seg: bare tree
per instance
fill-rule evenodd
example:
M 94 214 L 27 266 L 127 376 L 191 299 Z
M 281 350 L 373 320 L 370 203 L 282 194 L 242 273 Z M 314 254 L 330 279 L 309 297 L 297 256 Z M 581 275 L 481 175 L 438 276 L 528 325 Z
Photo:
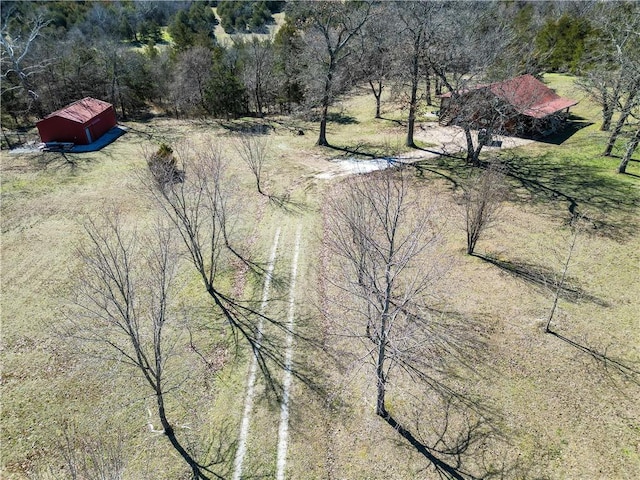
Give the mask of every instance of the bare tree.
M 427 47 L 431 42 L 435 33 L 440 27 L 440 23 L 446 20 L 447 16 L 442 14 L 444 4 L 440 2 L 397 2 L 392 4 L 389 14 L 397 19 L 397 27 L 399 31 L 401 45 L 398 49 L 400 79 L 400 83 L 407 83 L 409 87 L 409 97 L 406 103 L 408 107 L 408 115 L 406 145 L 415 148 L 414 133 L 417 110 L 420 99 L 418 92 L 420 81 L 424 75 L 422 67 L 424 52 L 428 51 Z M 426 74 L 428 78 L 428 68 Z
M 602 109 L 602 123 L 600 129 L 602 131 L 610 131 L 612 120 L 621 96 L 623 79 L 624 75 L 622 71 L 612 71 L 608 69 L 605 71 L 596 70 L 587 72 L 586 75 L 577 78 L 576 82 L 576 86 L 587 92 L 592 99 L 599 104 Z
M 86 224 L 87 244 L 79 250 L 85 265 L 85 272 L 79 288 L 78 303 L 90 328 L 78 328 L 76 335 L 83 340 L 93 342 L 103 347 L 107 356 L 133 368 L 153 393 L 162 430 L 174 449 L 187 464 L 194 479 L 208 479 L 212 473 L 208 466 L 198 462 L 178 437 L 167 412 L 166 401 L 168 393 L 176 386 L 170 384 L 166 369 L 176 342 L 171 324 L 172 320 L 171 294 L 173 278 L 176 268 L 176 259 L 173 253 L 171 236 L 167 229 L 157 227 L 153 238 L 147 238 L 143 243 L 135 232 L 129 233 L 124 230 L 118 218 L 107 217 L 102 224 L 91 220 Z
M 276 96 L 277 86 L 275 80 L 275 53 L 273 43 L 269 40 L 260 40 L 254 37 L 251 41 L 246 42 L 235 40 L 235 47 L 242 52 L 243 60 L 243 75 L 244 83 L 247 88 L 250 100 L 254 104 L 257 115 L 263 117 L 265 106 L 272 105 Z
M 260 275 L 266 272 L 237 246 L 247 243 L 235 238 L 234 221 L 240 214 L 240 208 L 234 195 L 232 184 L 226 177 L 225 163 L 217 145 L 209 142 L 199 146 L 187 142 L 173 146 L 173 157 L 184 176 L 182 182 L 170 182 L 162 186 L 154 179 L 148 180 L 148 186 L 166 217 L 178 231 L 190 262 L 195 269 L 215 307 L 215 311 L 226 321 L 236 340 L 241 338 L 249 344 L 270 387 L 277 391 L 276 379 L 271 373 L 273 365 L 283 367 L 283 350 L 273 335 L 264 335 L 259 325 L 265 322 L 287 331 L 284 321 L 261 314 L 256 299 L 239 299 L 223 287 L 226 283 L 222 276 L 233 260 L 240 260 L 250 267 L 252 271 Z
M 502 57 L 510 40 L 511 34 L 508 26 L 494 16 L 495 3 L 486 3 L 480 8 L 473 2 L 465 3 L 445 4 L 438 14 L 446 16 L 446 21 L 440 21 L 423 53 L 425 62 L 448 91 L 451 103 L 461 110 L 456 123 L 462 127 L 466 141 L 466 153 L 467 161 L 475 166 L 479 166 L 479 157 L 484 143 L 475 139 L 472 130 L 477 127 L 475 115 L 461 114 L 488 108 L 494 109 L 501 104 L 497 102 L 487 102 L 487 96 L 479 96 L 474 98 L 481 100 L 480 105 L 474 105 L 465 97 L 470 88 L 487 81 L 487 75 L 499 59 L 502 64 L 509 63 Z M 502 109 L 498 107 L 497 111 L 489 111 L 492 121 L 500 120 L 496 125 L 486 125 L 489 135 L 505 122 Z M 506 76 L 508 72 L 501 72 L 501 76 Z
M 586 73 L 577 79 L 576 84 L 602 107 L 602 131 L 609 131 L 616 111 L 620 109 L 624 97 L 632 86 L 629 80 L 637 76 L 638 62 L 638 55 L 640 28 L 640 12 L 636 3 L 630 2 L 607 2 L 594 5 L 589 13 L 600 26 L 596 35 L 592 36 L 586 52 L 585 67 Z
M 47 458 L 31 472 L 26 476 L 31 480 L 123 480 L 126 467 L 125 454 L 126 448 L 124 435 L 118 434 L 113 440 L 102 434 L 89 434 L 80 430 L 73 424 L 66 423 L 61 426 L 62 434 L 56 443 L 56 450 L 60 452 L 64 463 L 64 467 L 54 466 L 51 458 Z
M 490 164 L 490 167 L 480 173 L 473 173 L 463 186 L 462 202 L 465 224 L 467 247 L 467 254 L 473 255 L 476 245 L 482 233 L 488 229 L 496 219 L 499 213 L 506 195 L 506 189 L 504 176 L 498 167 Z
M 170 86 L 176 110 L 189 114 L 205 114 L 208 110 L 205 92 L 207 83 L 211 75 L 211 69 L 213 65 L 213 56 L 210 50 L 204 47 L 198 46 L 181 53 L 177 59 L 174 78 Z
M 60 443 L 59 447 L 63 454 L 70 478 L 74 480 L 86 479 L 107 480 L 119 480 L 123 478 L 126 464 L 124 460 L 125 445 L 123 436 L 119 434 L 112 443 L 103 438 L 91 438 L 78 432 L 75 428 L 65 425 L 63 429 L 63 437 Z
M 609 131 L 615 114 L 619 113 L 609 137 L 603 155 L 610 156 L 617 141 L 632 118 L 638 116 L 637 110 L 640 102 L 640 11 L 637 4 L 633 2 L 600 3 L 593 9 L 602 25 L 593 39 L 589 49 L 590 57 L 586 65 L 587 74 L 576 83 L 602 106 L 603 123 L 601 130 Z M 622 174 L 625 166 L 621 163 L 618 170 Z
M 624 104 L 620 107 L 620 114 L 610 135 L 607 144 L 603 153 L 604 156 L 611 156 L 615 144 L 627 123 L 630 117 L 634 117 L 634 110 L 637 110 L 640 105 L 640 65 L 636 77 L 632 77 L 627 84 Z
M 381 118 L 381 101 L 383 90 L 391 79 L 396 68 L 394 58 L 396 54 L 397 43 L 393 24 L 389 22 L 368 21 L 363 27 L 357 38 L 360 44 L 357 50 L 359 57 L 354 66 L 357 71 L 358 78 L 367 82 L 375 99 L 375 118 Z M 374 5 L 373 16 L 380 18 L 389 13 L 387 9 L 389 4 L 382 2 Z
M 166 143 L 162 143 L 156 152 L 146 153 L 145 156 L 150 173 L 159 188 L 164 188 L 173 183 L 179 182 L 184 180 L 184 174 L 177 167 L 177 162 L 173 155 L 173 150 Z
M 576 214 L 571 218 L 570 233 L 565 239 L 562 248 L 555 251 L 558 261 L 562 265 L 560 274 L 550 276 L 550 283 L 546 278 L 544 283 L 548 283 L 548 287 L 553 293 L 553 302 L 545 326 L 545 333 L 553 333 L 550 327 L 558 307 L 559 300 L 563 295 L 567 293 L 567 284 L 569 270 L 573 265 L 578 248 L 580 236 L 584 233 L 585 223 L 585 214 Z M 561 253 L 564 249 L 566 245 L 566 258 L 564 253 Z
M 5 13 L 0 28 L 0 64 L 2 68 L 2 91 L 3 101 L 7 101 L 6 95 L 15 90 L 20 90 L 27 99 L 27 109 L 29 110 L 33 107 L 37 115 L 42 115 L 41 104 L 34 79 L 36 75 L 46 68 L 50 60 L 32 58 L 36 43 L 42 32 L 49 22 L 39 15 L 27 21 L 29 26 L 26 37 L 11 31 L 8 24 L 10 13 Z
M 345 85 L 339 78 L 344 73 L 343 68 L 350 53 L 352 41 L 368 20 L 371 9 L 371 2 L 308 2 L 293 2 L 289 13 L 294 16 L 305 33 L 304 40 L 307 62 L 307 80 L 308 100 L 320 109 L 320 131 L 317 145 L 328 146 L 326 131 L 329 107 Z
M 426 352 L 435 353 L 444 338 L 437 334 L 437 327 L 425 304 L 425 299 L 438 272 L 439 263 L 430 256 L 439 239 L 438 231 L 431 224 L 433 208 L 420 206 L 412 197 L 407 178 L 403 172 L 389 169 L 372 175 L 355 177 L 345 182 L 336 197 L 331 201 L 328 228 L 330 246 L 343 268 L 335 284 L 350 295 L 356 305 L 344 307 L 362 317 L 364 334 L 360 333 L 375 368 L 376 398 L 376 414 L 384 418 L 388 416 L 385 399 L 391 368 L 398 365 L 416 375 L 424 363 L 434 359 Z
M 268 161 L 269 155 L 268 137 L 255 134 L 243 134 L 236 139 L 235 147 L 236 151 L 241 158 L 253 174 L 258 192 L 262 195 L 267 195 L 262 189 L 261 181 L 263 168 Z

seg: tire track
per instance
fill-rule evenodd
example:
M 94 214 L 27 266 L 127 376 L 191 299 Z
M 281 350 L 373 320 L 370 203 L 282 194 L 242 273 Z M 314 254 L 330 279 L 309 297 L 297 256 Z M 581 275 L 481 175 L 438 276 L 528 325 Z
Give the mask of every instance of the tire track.
M 285 368 L 283 380 L 283 396 L 281 406 L 280 424 L 278 434 L 277 465 L 276 480 L 284 480 L 285 475 L 288 440 L 289 412 L 290 392 L 292 381 L 292 374 L 291 370 L 292 366 L 294 321 L 295 289 L 300 244 L 301 228 L 298 224 L 296 234 L 294 251 L 291 270 L 289 297 L 289 308 L 287 324 L 286 357 L 285 355 Z
M 238 442 L 238 449 L 235 455 L 233 480 L 241 480 L 243 463 L 247 448 L 247 441 L 251 412 L 253 408 L 253 400 L 255 393 L 255 386 L 257 371 L 257 358 L 253 354 L 247 384 L 247 390 L 240 431 Z M 273 271 L 280 233 L 280 228 L 278 228 L 275 234 L 264 283 L 260 313 L 263 314 L 266 308 Z M 256 343 L 259 348 L 262 335 L 263 323 L 263 319 L 261 318 L 258 325 L 258 333 Z

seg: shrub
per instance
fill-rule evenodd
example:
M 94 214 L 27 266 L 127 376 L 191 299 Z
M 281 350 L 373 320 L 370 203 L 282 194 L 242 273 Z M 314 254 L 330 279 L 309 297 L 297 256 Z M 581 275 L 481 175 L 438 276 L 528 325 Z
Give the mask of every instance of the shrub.
M 184 171 L 177 168 L 177 161 L 174 156 L 172 148 L 165 143 L 162 143 L 156 152 L 148 156 L 147 163 L 152 176 L 159 186 L 163 188 L 167 185 L 183 182 L 184 178 Z

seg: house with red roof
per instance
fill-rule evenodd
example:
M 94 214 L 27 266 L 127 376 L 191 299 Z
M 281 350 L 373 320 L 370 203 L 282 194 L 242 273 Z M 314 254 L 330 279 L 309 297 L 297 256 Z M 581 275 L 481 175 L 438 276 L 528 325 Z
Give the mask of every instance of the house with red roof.
M 497 133 L 531 136 L 548 135 L 562 128 L 569 114 L 569 108 L 577 104 L 577 101 L 559 96 L 543 83 L 531 75 L 523 75 L 505 81 L 482 85 L 457 92 L 449 92 L 441 95 L 440 123 L 446 125 L 467 123 L 473 128 L 485 128 Z
M 108 131 L 116 126 L 117 122 L 114 108 L 111 104 L 91 97 L 86 97 L 50 114 L 36 123 L 42 142 L 67 142 L 84 145 L 93 143 Z

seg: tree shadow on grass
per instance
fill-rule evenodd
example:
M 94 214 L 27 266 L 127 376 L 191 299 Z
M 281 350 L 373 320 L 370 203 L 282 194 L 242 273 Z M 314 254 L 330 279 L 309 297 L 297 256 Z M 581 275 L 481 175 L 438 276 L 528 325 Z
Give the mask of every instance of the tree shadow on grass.
M 521 469 L 517 459 L 505 459 L 484 463 L 487 450 L 495 447 L 501 449 L 507 442 L 504 432 L 504 421 L 501 412 L 470 391 L 467 387 L 479 381 L 482 375 L 476 368 L 485 361 L 489 348 L 485 341 L 489 334 L 488 326 L 482 321 L 457 312 L 429 308 L 433 328 L 446 331 L 448 337 L 434 342 L 428 351 L 415 352 L 404 360 L 397 357 L 403 372 L 394 374 L 395 381 L 407 385 L 405 381 L 416 387 L 402 389 L 402 400 L 396 404 L 391 396 L 388 410 L 379 416 L 403 439 L 396 439 L 400 445 L 415 451 L 428 461 L 426 469 L 434 469 L 440 478 L 463 480 L 496 477 L 506 478 L 508 472 Z M 428 334 L 428 338 L 434 338 L 433 331 Z
M 591 357 L 607 371 L 615 374 L 625 380 L 640 386 L 640 366 L 630 360 L 614 358 L 607 354 L 606 350 L 602 353 L 592 347 L 574 341 L 553 330 L 549 330 L 549 333 L 559 339 Z
M 359 122 L 355 117 L 350 115 L 346 115 L 342 113 L 331 112 L 327 114 L 327 122 L 340 124 L 341 125 L 347 125 L 358 124 Z
M 428 446 L 422 443 L 407 429 L 398 422 L 394 417 L 389 414 L 384 419 L 396 432 L 413 446 L 417 452 L 424 456 L 433 466 L 438 474 L 443 478 L 462 480 L 475 479 L 476 477 L 461 470 L 459 463 L 452 465 L 437 457 Z
M 501 156 L 504 166 L 504 174 L 517 181 L 531 196 L 526 201 L 544 203 L 560 201 L 565 202 L 571 215 L 587 213 L 595 233 L 621 241 L 632 236 L 640 229 L 640 220 L 636 214 L 640 199 L 637 188 L 633 183 L 605 173 L 599 168 L 583 164 L 579 161 L 559 160 L 550 153 L 538 157 L 523 158 L 511 152 Z
M 515 277 L 543 290 L 555 289 L 560 277 L 560 273 L 555 272 L 550 269 L 537 265 L 500 259 L 490 255 L 484 255 L 473 253 L 473 256 L 497 267 Z M 602 307 L 610 307 L 609 303 L 589 293 L 577 284 L 576 279 L 566 278 L 559 293 L 559 297 L 565 300 L 573 303 L 577 303 L 581 301 L 586 301 Z
M 380 148 L 370 143 L 364 142 L 360 142 L 353 145 L 343 146 L 331 145 L 327 145 L 328 148 L 344 153 L 341 156 L 345 158 L 360 157 L 370 158 L 372 159 L 383 158 L 384 155 Z
M 422 151 L 436 155 L 439 157 L 441 157 L 453 159 L 460 161 L 466 161 L 465 157 L 451 154 L 445 151 L 439 151 L 417 146 L 413 146 L 414 149 Z
M 215 124 L 232 133 L 258 135 L 268 135 L 275 130 L 271 122 L 258 119 L 248 119 L 244 118 L 232 121 L 216 120 Z
M 35 161 L 33 164 L 37 170 L 62 171 L 69 168 L 74 174 L 78 165 L 77 157 L 69 156 L 64 152 L 45 152 L 43 151 L 35 156 Z
M 460 186 L 459 179 L 463 178 L 467 175 L 470 168 L 468 164 L 464 163 L 462 158 L 449 155 L 445 155 L 435 152 L 441 155 L 434 159 L 426 159 L 411 163 L 410 166 L 414 168 L 418 177 L 424 177 L 427 172 L 434 174 L 450 182 L 454 191 Z M 428 152 L 429 150 L 420 149 Z
M 269 203 L 275 206 L 283 211 L 283 212 L 294 215 L 301 215 L 308 211 L 309 207 L 302 202 L 298 202 L 291 199 L 288 193 L 285 193 L 280 195 L 274 194 L 268 195 Z
M 393 123 L 400 127 L 405 128 L 406 128 L 407 124 L 402 121 L 397 119 L 393 119 L 384 117 L 381 117 L 378 119 L 383 120 L 392 123 Z
M 427 460 L 428 466 L 424 470 L 433 469 L 439 478 L 454 480 L 469 480 L 495 478 L 526 478 L 531 465 L 527 466 L 519 456 L 510 455 L 499 458 L 496 454 L 493 459 L 491 450 L 508 444 L 508 440 L 503 434 L 498 415 L 484 407 L 477 401 L 449 391 L 444 390 L 438 392 L 439 401 L 436 410 L 441 413 L 438 420 L 425 420 L 425 414 L 418 408 L 403 421 L 390 413 L 382 417 L 404 441 L 400 441 L 401 446 L 413 449 Z

